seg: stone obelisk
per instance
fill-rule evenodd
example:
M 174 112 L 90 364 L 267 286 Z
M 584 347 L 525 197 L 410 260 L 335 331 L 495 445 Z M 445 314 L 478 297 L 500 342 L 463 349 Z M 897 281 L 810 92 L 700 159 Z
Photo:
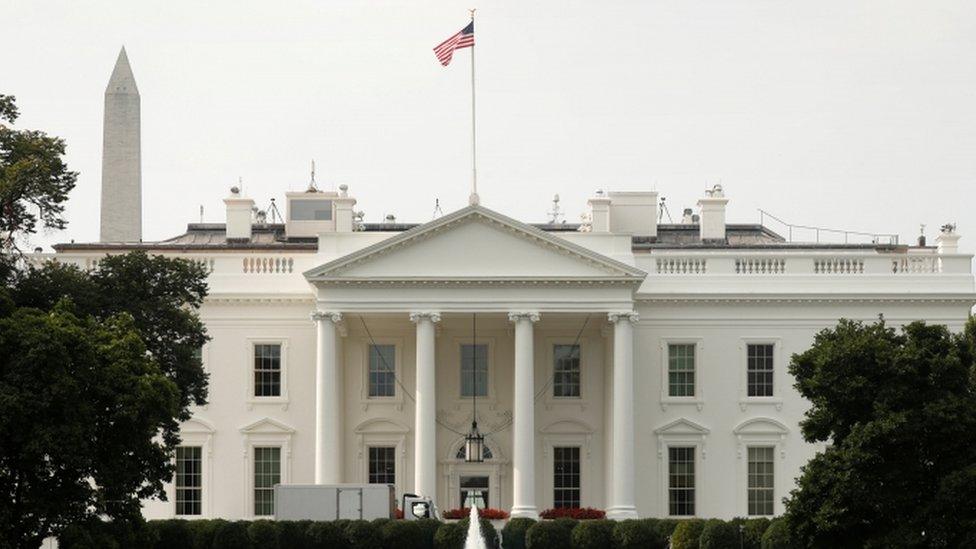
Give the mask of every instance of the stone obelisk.
M 129 63 L 124 46 L 119 55 L 105 92 L 104 103 L 102 181 L 100 224 L 100 242 L 139 242 L 142 238 L 140 113 L 140 96 Z

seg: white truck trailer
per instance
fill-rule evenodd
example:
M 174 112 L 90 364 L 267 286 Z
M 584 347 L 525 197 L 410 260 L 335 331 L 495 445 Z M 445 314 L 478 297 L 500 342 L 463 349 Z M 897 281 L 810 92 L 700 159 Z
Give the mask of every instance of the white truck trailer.
M 319 485 L 279 484 L 274 486 L 275 498 L 275 519 L 280 520 L 304 520 L 327 521 L 342 519 L 357 519 L 372 520 L 378 518 L 396 518 L 396 495 L 394 486 L 385 484 L 353 484 Z M 434 517 L 435 511 L 431 501 L 407 493 L 404 498 L 405 518 L 412 521 L 421 518 Z

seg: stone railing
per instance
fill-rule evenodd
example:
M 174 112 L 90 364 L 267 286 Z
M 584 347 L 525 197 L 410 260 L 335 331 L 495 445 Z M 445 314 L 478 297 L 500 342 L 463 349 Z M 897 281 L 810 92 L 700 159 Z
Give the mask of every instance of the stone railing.
M 668 258 L 657 259 L 656 264 L 656 270 L 657 274 L 705 274 L 707 266 L 706 259 L 702 257 L 670 257 Z
M 289 274 L 293 272 L 294 263 L 294 259 L 289 257 L 280 257 L 253 256 L 242 258 L 242 265 L 243 273 L 248 274 Z
M 933 253 L 925 254 L 912 254 L 843 253 L 834 255 L 824 254 L 782 253 L 741 253 L 727 252 L 692 254 L 685 252 L 656 252 L 652 254 L 651 276 L 698 275 L 720 276 L 724 275 L 743 276 L 815 276 L 820 277 L 878 275 L 898 276 L 907 275 L 968 274 L 972 272 L 972 257 L 964 254 L 942 255 Z M 647 270 L 647 264 L 638 259 L 638 266 Z
M 786 271 L 786 259 L 775 257 L 753 257 L 751 258 L 739 258 L 735 260 L 735 270 L 736 274 L 784 274 Z

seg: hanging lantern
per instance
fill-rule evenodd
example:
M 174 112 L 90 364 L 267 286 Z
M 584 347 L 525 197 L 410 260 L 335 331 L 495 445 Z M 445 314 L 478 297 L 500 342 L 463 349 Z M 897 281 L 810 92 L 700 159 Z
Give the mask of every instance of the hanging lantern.
M 465 462 L 470 463 L 480 463 L 484 461 L 483 457 L 484 447 L 484 436 L 479 432 L 476 421 L 473 420 L 471 430 L 465 438 Z

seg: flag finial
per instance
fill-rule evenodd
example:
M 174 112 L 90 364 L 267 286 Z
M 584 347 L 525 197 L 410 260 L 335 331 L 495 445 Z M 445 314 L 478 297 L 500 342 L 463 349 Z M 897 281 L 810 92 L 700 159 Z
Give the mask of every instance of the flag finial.
M 477 8 L 470 8 L 469 10 L 472 22 L 474 20 L 474 16 Z

